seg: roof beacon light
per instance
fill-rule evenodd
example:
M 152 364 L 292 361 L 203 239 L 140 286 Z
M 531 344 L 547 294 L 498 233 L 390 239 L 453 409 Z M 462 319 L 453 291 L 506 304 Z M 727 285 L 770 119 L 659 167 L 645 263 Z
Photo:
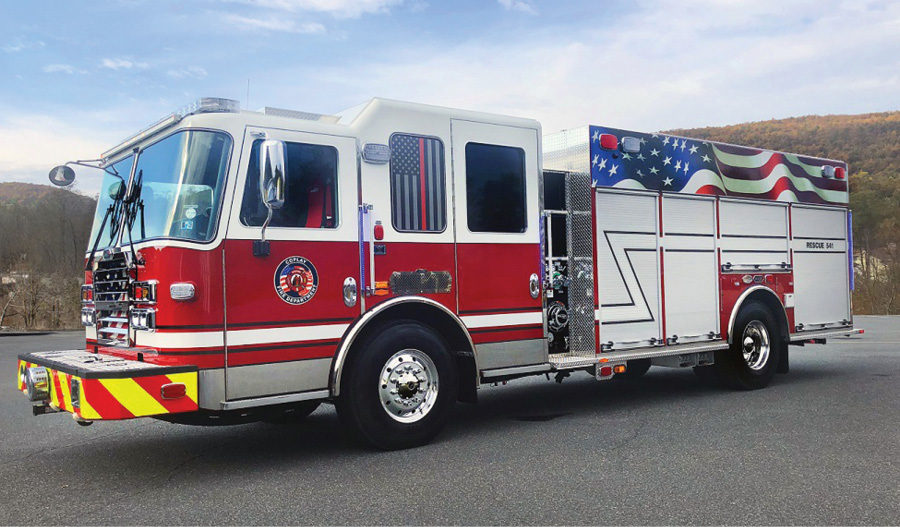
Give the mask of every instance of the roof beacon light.
M 840 166 L 835 168 L 835 178 L 841 180 L 845 179 L 846 175 L 846 169 Z
M 615 135 L 609 134 L 601 134 L 599 137 L 600 147 L 607 150 L 614 150 L 618 148 L 618 139 Z
M 239 113 L 240 109 L 240 101 L 222 98 L 207 98 L 198 99 L 177 111 L 176 114 L 181 118 L 194 114 L 207 113 Z
M 831 179 L 835 177 L 835 166 L 825 165 L 822 168 L 822 173 L 825 178 L 827 178 Z

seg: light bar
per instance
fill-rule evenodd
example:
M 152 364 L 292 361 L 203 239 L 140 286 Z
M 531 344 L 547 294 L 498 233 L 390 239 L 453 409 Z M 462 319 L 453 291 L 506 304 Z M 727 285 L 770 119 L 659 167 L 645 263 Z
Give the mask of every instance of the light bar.
M 144 139 L 178 123 L 182 119 L 190 115 L 205 113 L 238 113 L 240 109 L 240 101 L 221 98 L 200 98 L 167 116 L 141 131 L 129 137 L 113 148 L 103 153 L 101 157 L 105 162 L 117 154 L 135 145 Z

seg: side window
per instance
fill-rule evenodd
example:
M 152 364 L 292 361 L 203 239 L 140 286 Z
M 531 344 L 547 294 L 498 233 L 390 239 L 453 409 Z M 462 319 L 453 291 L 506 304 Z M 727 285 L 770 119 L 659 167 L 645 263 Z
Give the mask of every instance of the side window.
M 520 233 L 525 231 L 527 226 L 526 215 L 525 163 L 524 149 L 511 147 L 476 143 L 467 143 L 465 153 L 466 159 L 467 222 L 470 232 Z
M 446 187 L 444 167 L 444 148 L 440 139 L 396 133 L 391 136 L 390 178 L 392 207 L 392 224 L 396 231 L 437 232 L 445 231 L 446 223 Z
M 286 165 L 286 201 L 282 208 L 274 211 L 270 227 L 335 228 L 338 222 L 337 191 L 337 181 L 338 153 L 336 147 L 301 143 L 286 143 L 287 150 Z M 262 140 L 255 140 L 252 146 L 240 217 L 243 224 L 249 226 L 262 226 L 268 214 L 268 210 L 261 199 L 259 189 L 259 150 Z

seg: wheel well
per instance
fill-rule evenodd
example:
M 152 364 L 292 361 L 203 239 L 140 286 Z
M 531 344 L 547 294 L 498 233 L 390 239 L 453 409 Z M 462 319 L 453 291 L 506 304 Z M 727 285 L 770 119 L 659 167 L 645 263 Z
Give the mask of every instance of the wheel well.
M 354 339 L 342 364 L 335 364 L 334 368 L 343 368 L 352 361 L 364 342 L 373 334 L 390 322 L 398 320 L 412 320 L 430 328 L 446 342 L 457 364 L 459 383 L 459 401 L 470 403 L 477 403 L 477 370 L 474 350 L 467 332 L 455 318 L 440 308 L 425 302 L 411 301 L 397 304 L 382 310 L 366 321 Z M 332 387 L 332 393 L 337 393 L 336 387 Z M 332 379 L 338 378 L 332 375 Z
M 732 342 L 734 327 L 734 323 L 741 308 L 749 302 L 755 301 L 764 305 L 771 313 L 777 324 L 780 337 L 785 343 L 789 343 L 789 333 L 788 322 L 785 309 L 774 292 L 767 288 L 760 288 L 748 294 L 734 309 L 729 328 L 728 339 L 728 343 Z

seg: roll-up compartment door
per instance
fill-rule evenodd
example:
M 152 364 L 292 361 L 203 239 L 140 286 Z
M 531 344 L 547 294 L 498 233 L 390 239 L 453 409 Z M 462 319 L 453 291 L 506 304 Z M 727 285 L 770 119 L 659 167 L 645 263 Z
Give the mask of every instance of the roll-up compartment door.
M 794 205 L 791 213 L 793 238 L 795 297 L 795 325 L 806 330 L 848 325 L 851 320 L 851 310 L 849 290 L 849 264 L 847 234 L 847 210 L 843 208 Z
M 722 198 L 720 202 L 720 226 L 723 271 L 744 271 L 788 269 L 790 261 L 789 248 L 788 215 L 786 203 L 731 200 Z
M 714 339 L 719 332 L 718 274 L 716 252 L 716 227 L 715 198 L 664 195 L 662 208 L 663 224 L 665 311 L 665 336 L 673 343 L 683 343 Z
M 661 338 L 659 307 L 658 194 L 596 189 L 596 240 L 597 274 L 599 297 L 600 343 L 607 344 L 612 342 L 614 349 L 646 346 L 658 342 Z

